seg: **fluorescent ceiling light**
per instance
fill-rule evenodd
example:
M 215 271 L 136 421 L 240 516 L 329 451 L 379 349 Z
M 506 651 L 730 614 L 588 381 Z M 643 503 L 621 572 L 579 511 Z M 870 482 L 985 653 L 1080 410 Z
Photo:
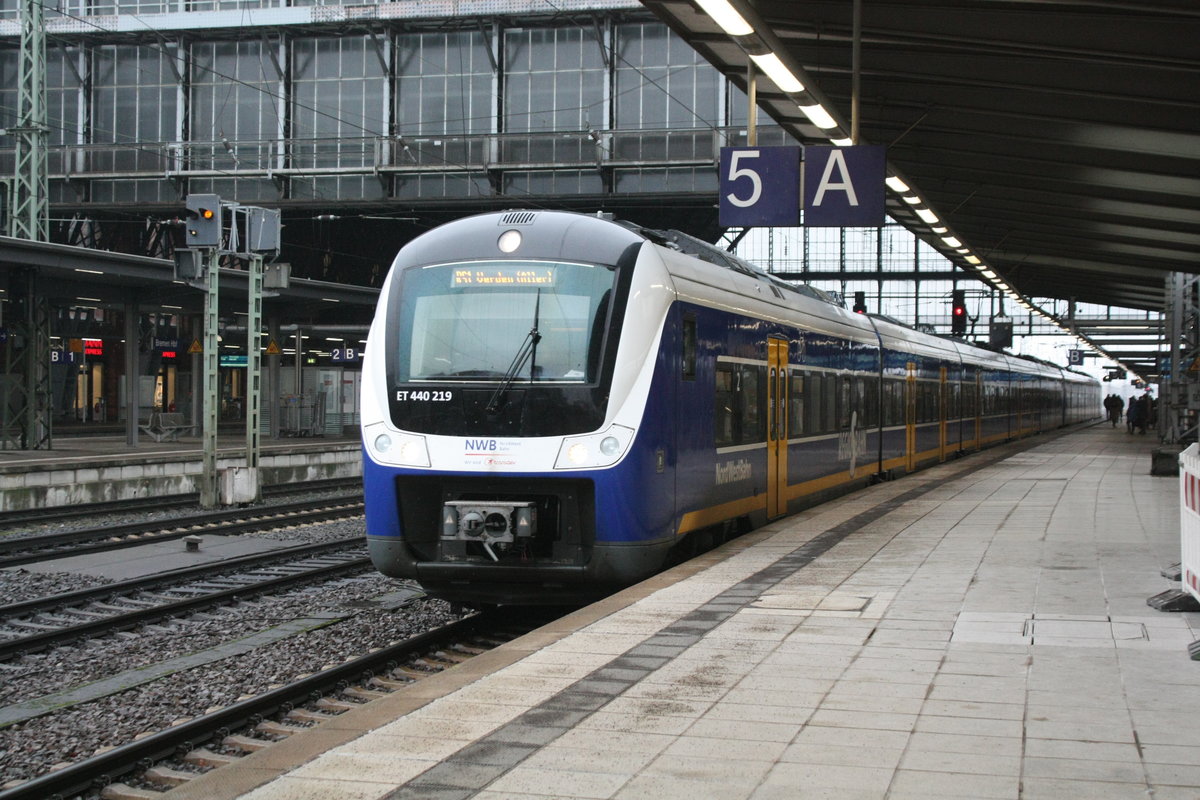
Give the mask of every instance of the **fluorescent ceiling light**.
M 808 106 L 799 106 L 800 110 L 804 113 L 815 126 L 822 129 L 831 129 L 837 127 L 838 124 L 829 113 L 819 104 Z
M 907 195 L 902 198 L 906 203 L 912 205 L 916 205 L 921 202 L 921 198 L 916 195 Z
M 932 232 L 939 235 L 948 233 L 948 228 L 941 226 L 931 227 Z
M 782 62 L 775 53 L 769 53 L 765 55 L 750 55 L 751 60 L 783 91 L 790 93 L 804 92 L 804 86 L 800 82 Z
M 97 270 L 81 268 L 74 268 L 74 271 L 82 273 L 99 275 L 103 275 L 104 272 Z
M 847 147 L 853 145 L 853 140 L 849 138 L 837 138 L 830 140 L 833 145 L 841 147 Z
M 962 247 L 962 242 L 953 236 L 942 236 L 942 241 L 951 247 L 958 248 Z
M 939 219 L 935 213 L 928 209 L 916 209 L 915 212 L 922 221 L 928 224 L 938 223 Z
M 897 176 L 890 176 L 885 181 L 886 185 L 895 192 L 900 194 L 909 191 L 909 187 L 902 179 Z
M 990 280 L 996 277 L 996 274 L 992 271 L 986 268 L 981 270 L 981 274 L 986 278 Z
M 732 36 L 745 36 L 753 33 L 753 29 L 740 14 L 730 4 L 727 0 L 697 0 L 697 4 L 728 34 Z
M 968 255 L 970 256 L 966 256 L 965 260 L 969 263 L 974 265 L 978 265 L 982 263 L 978 257 L 973 255 Z

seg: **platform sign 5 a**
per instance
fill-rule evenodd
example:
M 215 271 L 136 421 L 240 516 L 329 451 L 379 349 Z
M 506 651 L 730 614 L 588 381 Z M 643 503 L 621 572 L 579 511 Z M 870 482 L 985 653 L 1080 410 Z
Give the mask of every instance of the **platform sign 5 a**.
M 722 147 L 720 153 L 719 208 L 719 224 L 724 227 L 782 226 L 799 225 L 800 148 L 793 146 L 772 146 L 768 147 Z
M 874 227 L 885 223 L 885 209 L 886 147 L 873 145 L 847 147 L 809 146 L 804 148 L 804 226 L 809 227 Z

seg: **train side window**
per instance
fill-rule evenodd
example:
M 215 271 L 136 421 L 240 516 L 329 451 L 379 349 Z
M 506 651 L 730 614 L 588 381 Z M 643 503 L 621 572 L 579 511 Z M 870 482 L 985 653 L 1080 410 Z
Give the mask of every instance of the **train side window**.
M 790 378 L 791 384 L 789 398 L 789 437 L 794 437 L 805 434 L 806 428 L 806 420 L 804 416 L 805 408 L 804 394 L 805 390 L 805 381 L 803 373 L 794 370 Z
M 716 447 L 730 446 L 736 443 L 735 421 L 737 404 L 736 375 L 733 365 L 718 363 L 715 372 L 716 383 L 714 425 Z
M 693 316 L 685 315 L 682 324 L 682 378 L 686 381 L 694 381 L 696 376 L 696 349 L 697 343 L 696 320 Z
M 824 385 L 823 418 L 822 429 L 827 432 L 835 432 L 838 428 L 838 413 L 837 403 L 839 387 L 839 381 L 836 375 L 826 375 Z
M 838 414 L 838 429 L 845 430 L 849 428 L 853 409 L 851 402 L 852 397 L 851 390 L 851 378 L 848 376 L 842 376 L 838 382 L 838 396 L 837 400 Z
M 867 417 L 866 424 L 873 427 L 879 426 L 881 418 L 881 387 L 879 378 L 872 378 L 864 381 L 866 417 Z
M 824 401 L 823 386 L 824 374 L 817 372 L 808 373 L 808 383 L 806 397 L 806 420 L 805 429 L 809 434 L 823 433 L 821 408 Z
M 739 442 L 743 444 L 766 441 L 765 429 L 766 415 L 763 407 L 766 393 L 762 390 L 765 376 L 765 367 L 747 365 L 742 367 L 740 398 L 742 402 L 742 428 Z
M 868 406 L 866 385 L 862 377 L 855 377 L 852 386 L 853 408 L 857 413 L 857 424 L 860 428 L 872 425 L 870 417 L 870 410 Z

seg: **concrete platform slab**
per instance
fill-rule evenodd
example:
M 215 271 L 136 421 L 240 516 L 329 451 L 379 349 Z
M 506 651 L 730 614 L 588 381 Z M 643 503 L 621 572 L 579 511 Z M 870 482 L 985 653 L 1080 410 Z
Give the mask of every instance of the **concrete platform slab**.
M 406 798 L 770 798 L 1095 798 L 1200 797 L 1194 720 L 1200 712 L 1200 665 L 1190 661 L 1183 643 L 1200 637 L 1200 613 L 1165 616 L 1144 604 L 1166 586 L 1159 569 L 1178 557 L 1177 484 L 1149 474 L 1149 443 L 1099 426 L 1039 441 L 1006 459 L 958 460 L 783 520 L 573 616 L 571 623 L 531 637 L 537 648 L 454 693 L 415 704 L 394 696 L 378 701 L 372 720 L 396 707 L 395 721 L 367 726 L 352 745 L 318 753 L 245 795 L 218 793 L 215 776 L 177 791 L 179 798 L 243 796 L 249 800 L 303 797 Z M 361 755 L 410 736 L 448 743 L 429 770 L 413 775 L 412 759 L 396 752 L 372 775 Z

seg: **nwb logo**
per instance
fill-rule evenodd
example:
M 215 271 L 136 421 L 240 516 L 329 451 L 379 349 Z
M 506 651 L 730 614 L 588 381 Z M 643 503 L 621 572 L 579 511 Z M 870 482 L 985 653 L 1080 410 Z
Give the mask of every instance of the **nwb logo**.
M 496 439 L 467 439 L 465 442 L 465 449 L 469 452 L 495 452 L 498 448 L 498 444 Z

